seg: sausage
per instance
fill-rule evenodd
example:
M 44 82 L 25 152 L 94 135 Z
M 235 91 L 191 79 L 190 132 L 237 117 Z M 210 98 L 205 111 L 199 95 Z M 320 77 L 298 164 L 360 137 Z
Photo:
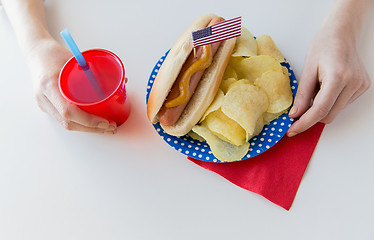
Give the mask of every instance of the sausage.
M 171 126 L 175 124 L 180 117 L 188 102 L 178 106 L 170 108 L 166 108 L 165 104 L 168 100 L 176 98 L 179 94 L 179 82 L 180 82 L 184 72 L 196 61 L 201 57 L 202 53 L 202 47 L 196 47 L 196 55 L 192 51 L 184 64 L 166 99 L 158 114 L 159 121 L 162 125 L 167 126 Z M 204 72 L 204 69 L 193 74 L 191 77 L 189 85 L 190 90 L 189 99 L 190 99 L 196 88 Z M 211 44 L 212 54 L 214 56 L 220 46 L 220 42 L 215 43 Z M 217 17 L 212 19 L 208 26 L 213 25 L 225 20 L 225 19 L 221 17 Z

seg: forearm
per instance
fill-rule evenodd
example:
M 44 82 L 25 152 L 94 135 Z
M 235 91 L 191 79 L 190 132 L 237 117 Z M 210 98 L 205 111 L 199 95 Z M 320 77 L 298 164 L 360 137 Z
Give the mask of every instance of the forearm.
M 47 29 L 43 4 L 43 0 L 0 0 L 1 1 L 15 32 L 21 49 L 23 53 L 27 56 L 38 43 L 43 40 L 52 38 Z
M 374 7 L 374 0 L 336 0 L 332 9 L 325 20 L 324 24 L 329 26 L 334 33 L 341 35 L 345 35 L 349 34 L 356 42 L 361 34 L 364 23 L 367 17 Z

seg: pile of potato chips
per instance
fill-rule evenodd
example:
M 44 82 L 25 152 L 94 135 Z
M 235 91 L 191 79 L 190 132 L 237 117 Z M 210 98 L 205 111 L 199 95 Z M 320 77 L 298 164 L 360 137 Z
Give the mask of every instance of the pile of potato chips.
M 242 35 L 238 38 L 233 52 L 223 77 L 220 87 L 214 100 L 201 119 L 199 125 L 195 126 L 190 134 L 193 138 L 198 138 L 202 137 L 209 145 L 214 156 L 221 161 L 234 161 L 242 159 L 249 150 L 249 140 L 260 133 L 264 126 L 284 113 L 288 111 L 292 103 L 293 99 L 288 71 L 286 67 L 284 67 L 279 63 L 284 61 L 284 57 L 270 37 L 266 35 L 262 35 L 255 39 L 251 33 L 246 29 L 242 27 Z

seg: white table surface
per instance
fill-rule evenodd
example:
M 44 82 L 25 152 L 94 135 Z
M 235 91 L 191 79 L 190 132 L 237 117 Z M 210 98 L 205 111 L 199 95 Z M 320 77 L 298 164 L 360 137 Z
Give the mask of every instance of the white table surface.
M 34 100 L 31 81 L 24 61 L 19 51 L 14 33 L 4 12 L 0 8 L 0 110 L 0 240 L 33 239 L 78 239 L 296 239 L 374 239 L 374 168 L 372 136 L 374 132 L 374 95 L 373 88 L 343 111 L 334 122 L 326 127 L 304 176 L 292 207 L 289 212 L 258 195 L 235 186 L 221 177 L 194 164 L 164 143 L 147 120 L 145 100 L 146 84 L 154 64 L 193 20 L 202 14 L 212 12 L 228 18 L 242 15 L 244 24 L 254 35 L 267 34 L 271 35 L 294 69 L 297 77 L 300 76 L 306 51 L 312 37 L 334 1 L 266 0 L 262 1 L 141 1 L 102 1 L 46 0 L 47 18 L 52 33 L 62 43 L 58 32 L 67 26 L 82 50 L 92 48 L 107 48 L 118 54 L 124 62 L 129 82 L 127 86 L 132 106 L 131 118 L 114 136 L 66 131 L 53 119 L 39 110 Z M 374 80 L 374 14 L 367 23 L 359 47 L 360 53 L 370 75 Z

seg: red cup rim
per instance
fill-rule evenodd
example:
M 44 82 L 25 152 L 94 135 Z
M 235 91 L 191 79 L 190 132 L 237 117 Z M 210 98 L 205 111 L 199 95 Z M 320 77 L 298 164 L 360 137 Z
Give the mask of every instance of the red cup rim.
M 110 51 L 106 49 L 90 49 L 82 52 L 82 54 L 89 52 L 96 51 L 104 52 L 108 54 L 113 56 L 120 64 L 121 68 L 121 80 L 117 86 L 110 95 L 109 95 L 105 98 L 99 101 L 90 103 L 83 103 L 77 102 L 73 100 L 66 96 L 62 89 L 61 84 L 61 76 L 64 70 L 66 65 L 70 63 L 71 61 L 75 60 L 74 56 L 69 59 L 63 66 L 59 74 L 58 83 L 60 92 L 65 99 L 71 103 L 72 103 L 78 106 L 92 106 L 104 102 L 115 94 L 121 86 L 123 84 L 125 76 L 125 72 L 123 63 L 119 57 L 117 55 Z

